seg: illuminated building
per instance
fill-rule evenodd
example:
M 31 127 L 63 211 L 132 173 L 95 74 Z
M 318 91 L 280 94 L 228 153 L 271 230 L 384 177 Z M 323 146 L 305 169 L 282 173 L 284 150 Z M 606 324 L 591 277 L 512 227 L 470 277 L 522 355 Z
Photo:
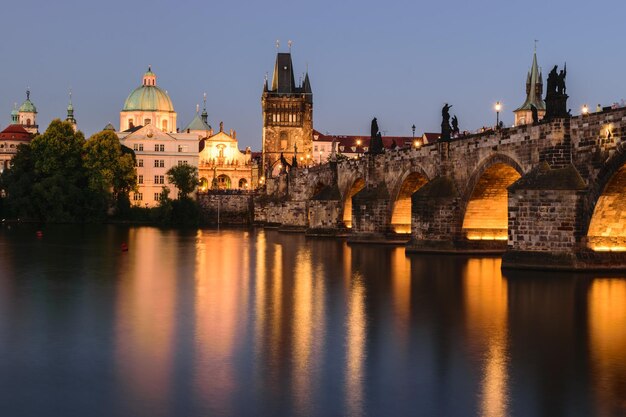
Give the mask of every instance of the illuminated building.
M 2 173 L 5 169 L 10 168 L 10 161 L 17 151 L 18 146 L 21 144 L 28 144 L 32 140 L 32 136 L 21 124 L 11 124 L 2 131 L 0 133 L 0 173 Z
M 293 159 L 295 147 L 299 156 L 306 155 L 312 155 L 313 124 L 313 98 L 308 72 L 304 75 L 304 80 L 297 86 L 295 82 L 291 53 L 277 53 L 271 87 L 266 79 L 262 95 L 263 125 L 263 170 L 269 175 L 278 173 L 281 154 L 289 161 Z
M 252 158 L 252 152 L 248 146 L 244 152 L 239 151 L 235 130 L 231 130 L 229 135 L 223 131 L 223 123 L 220 123 L 220 129 L 218 133 L 201 140 L 200 145 L 199 168 L 200 190 L 205 191 L 209 189 L 238 189 L 247 190 L 257 186 L 254 172 L 258 169 Z

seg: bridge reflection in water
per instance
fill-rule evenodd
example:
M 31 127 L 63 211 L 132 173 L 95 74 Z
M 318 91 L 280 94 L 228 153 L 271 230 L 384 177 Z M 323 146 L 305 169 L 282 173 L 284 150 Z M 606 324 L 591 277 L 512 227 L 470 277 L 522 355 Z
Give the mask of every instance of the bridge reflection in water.
M 500 272 L 500 258 L 471 258 L 456 256 L 405 256 L 402 248 L 366 245 L 348 246 L 339 240 L 306 240 L 304 236 L 262 231 L 162 231 L 151 228 L 124 229 L 108 228 L 97 239 L 72 229 L 47 230 L 45 241 L 32 245 L 32 238 L 0 232 L 0 328 L 1 400 L 9 415 L 46 413 L 50 408 L 65 416 L 76 410 L 91 415 L 260 415 L 411 415 L 418 409 L 422 415 L 618 415 L 626 412 L 626 279 L 572 274 Z M 118 241 L 128 241 L 131 251 L 122 256 L 105 248 L 118 246 Z M 69 249 L 81 261 L 58 266 Z M 93 271 L 99 269 L 102 279 L 93 279 Z M 53 308 L 62 299 L 63 307 Z

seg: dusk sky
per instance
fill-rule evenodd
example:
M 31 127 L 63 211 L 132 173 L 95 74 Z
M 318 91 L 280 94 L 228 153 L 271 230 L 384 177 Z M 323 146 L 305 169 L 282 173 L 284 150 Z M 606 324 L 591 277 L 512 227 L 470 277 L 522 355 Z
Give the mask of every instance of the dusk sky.
M 68 90 L 71 86 L 79 129 L 89 136 L 110 122 L 119 127 L 119 113 L 128 94 L 141 83 L 141 78 L 150 63 L 158 78 L 158 85 L 169 92 L 178 115 L 178 124 L 182 129 L 191 119 L 205 91 L 208 95 L 209 121 L 215 129 L 222 120 L 226 129 L 236 128 L 241 147 L 261 148 L 261 96 L 264 74 L 273 70 L 277 38 L 281 40 L 281 51 L 287 51 L 287 40 L 293 40 L 292 51 L 297 78 L 308 66 L 314 95 L 314 129 L 335 134 L 368 134 L 371 118 L 377 116 L 381 130 L 388 135 L 411 135 L 411 124 L 416 124 L 417 133 L 439 130 L 441 105 L 450 102 L 463 130 L 472 130 L 495 123 L 494 102 L 503 102 L 502 119 L 509 126 L 513 121 L 512 111 L 524 101 L 525 77 L 531 63 L 534 39 L 538 39 L 538 59 L 546 77 L 551 66 L 567 61 L 569 105 L 573 113 L 579 113 L 583 103 L 608 105 L 626 97 L 625 2 L 621 1 L 574 2 L 570 1 L 434 1 L 430 2 L 314 1 L 155 1 L 20 0 L 2 3 L 0 86 L 0 126 L 9 124 L 12 105 L 24 101 L 26 87 L 30 85 L 33 101 L 38 108 L 40 129 L 45 128 L 52 118 L 65 117 Z

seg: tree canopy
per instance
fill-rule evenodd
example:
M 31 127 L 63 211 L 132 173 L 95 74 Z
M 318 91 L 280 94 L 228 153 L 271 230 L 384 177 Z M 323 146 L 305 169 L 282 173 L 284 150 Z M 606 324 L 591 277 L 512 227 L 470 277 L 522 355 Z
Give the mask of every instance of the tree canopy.
M 175 185 L 179 190 L 181 198 L 187 198 L 190 193 L 193 192 L 199 183 L 198 178 L 198 169 L 194 166 L 186 164 L 171 167 L 166 173 L 169 182 Z

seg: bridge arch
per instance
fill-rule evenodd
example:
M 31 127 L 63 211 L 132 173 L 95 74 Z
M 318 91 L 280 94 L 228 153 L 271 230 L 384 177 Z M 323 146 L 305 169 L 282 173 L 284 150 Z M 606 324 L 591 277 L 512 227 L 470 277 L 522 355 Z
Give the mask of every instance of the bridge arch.
M 482 161 L 472 175 L 462 194 L 461 207 L 461 227 L 462 233 L 468 240 L 508 240 L 508 193 L 507 188 L 524 175 L 524 170 L 516 160 L 505 154 L 498 153 L 489 156 Z
M 584 214 L 584 233 L 588 247 L 593 250 L 602 252 L 609 251 L 621 252 L 626 251 L 626 150 L 624 146 L 619 146 L 612 157 L 605 163 L 596 176 L 595 180 L 590 185 L 590 189 L 587 199 L 587 209 Z
M 365 187 L 365 180 L 362 176 L 358 176 L 350 182 L 349 187 L 343 194 L 342 219 L 346 227 L 351 228 L 352 226 L 352 197 L 355 195 Z
M 418 167 L 407 171 L 397 180 L 390 190 L 389 224 L 392 230 L 397 233 L 410 233 L 411 229 L 411 196 L 429 181 L 428 177 L 422 168 Z

